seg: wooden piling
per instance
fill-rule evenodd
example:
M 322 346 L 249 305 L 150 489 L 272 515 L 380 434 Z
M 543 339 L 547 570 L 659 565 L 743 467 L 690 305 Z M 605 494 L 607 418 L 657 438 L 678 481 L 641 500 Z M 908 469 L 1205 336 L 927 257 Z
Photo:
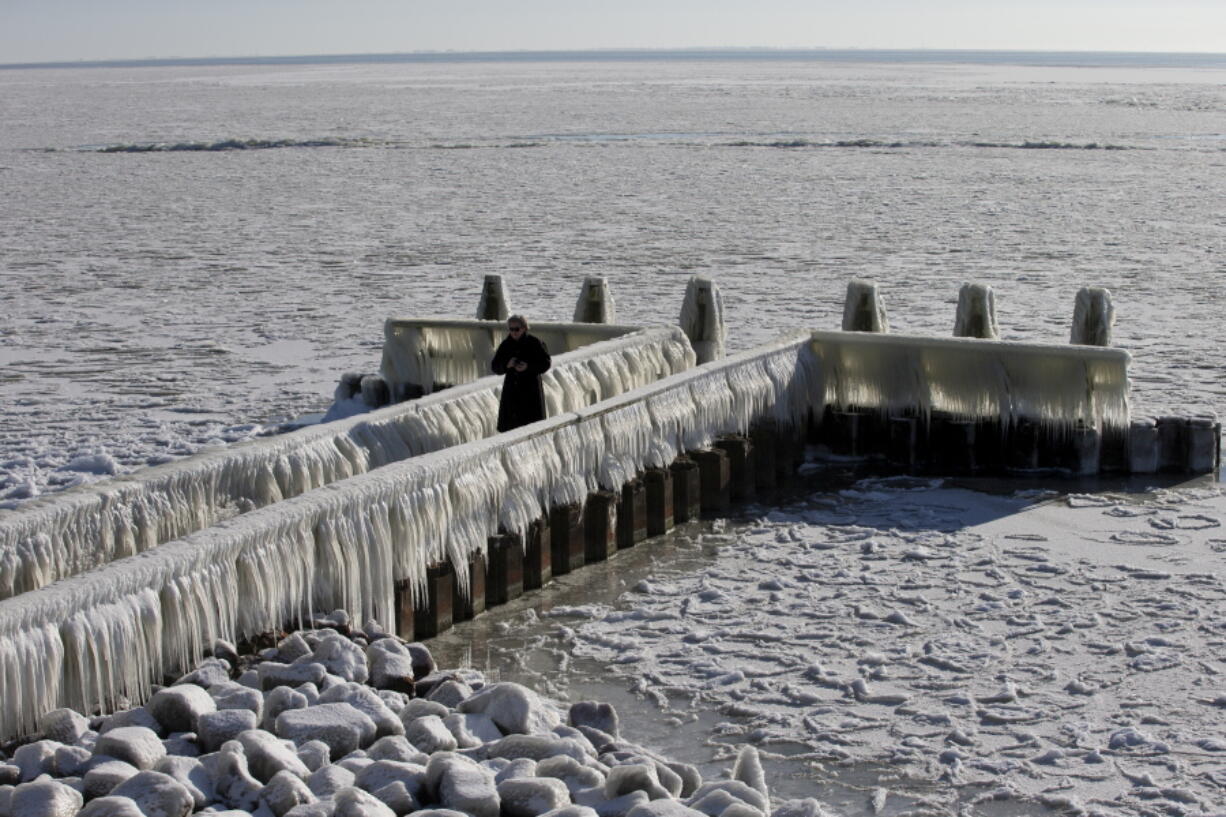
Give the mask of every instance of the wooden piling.
M 433 637 L 449 629 L 453 624 L 454 600 L 454 576 L 450 563 L 444 561 L 429 566 L 427 570 L 425 595 L 414 606 L 411 594 L 406 598 L 398 594 L 397 600 L 411 605 L 413 630 L 412 638 L 420 639 Z
M 919 423 L 916 417 L 897 415 L 889 417 L 886 423 L 888 434 L 886 453 L 888 462 L 892 465 L 910 471 L 916 469 L 919 461 Z
M 753 476 L 756 491 L 760 494 L 771 495 L 778 487 L 776 446 L 778 437 L 777 424 L 772 420 L 756 422 L 751 428 L 749 436 L 753 452 Z
M 688 454 L 698 465 L 700 476 L 701 493 L 700 497 L 701 513 L 704 518 L 720 517 L 727 514 L 730 506 L 730 467 L 727 456 L 721 449 L 696 449 Z
M 585 565 L 585 541 L 582 508 L 578 503 L 551 508 L 549 520 L 552 571 L 554 575 L 563 575 Z
M 666 468 L 647 468 L 643 475 L 646 503 L 646 534 L 650 537 L 662 535 L 674 527 L 674 511 L 673 478 L 672 472 Z
M 525 535 L 525 544 L 523 564 L 523 588 L 525 591 L 541 588 L 552 580 L 552 555 L 550 519 L 548 515 L 544 515 L 531 523 Z
M 620 495 L 614 492 L 601 490 L 588 495 L 583 512 L 583 522 L 585 546 L 585 559 L 587 563 L 605 560 L 617 552 L 617 506 Z
M 714 441 L 714 447 L 724 452 L 728 460 L 729 468 L 730 502 L 743 503 L 751 500 L 756 496 L 755 483 L 754 449 L 748 437 L 738 435 L 727 435 Z
M 1163 472 L 1176 473 L 1185 473 L 1187 464 L 1187 435 L 1188 427 L 1187 418 L 1176 416 L 1164 416 L 1157 419 L 1158 449 L 1158 469 Z
M 701 511 L 701 482 L 699 466 L 690 457 L 682 455 L 678 457 L 669 467 L 673 485 L 673 516 L 675 524 L 681 524 L 698 519 Z
M 1157 425 L 1153 418 L 1134 418 L 1131 422 L 1128 435 L 1128 467 L 1130 472 L 1136 474 L 1154 474 L 1159 468 L 1159 439 Z
M 485 601 L 486 607 L 504 604 L 522 595 L 524 588 L 524 555 L 522 538 L 517 534 L 502 534 L 489 538 L 487 548 L 487 578 L 485 592 Z
M 618 549 L 633 547 L 647 538 L 647 505 L 645 485 L 641 479 L 637 478 L 626 482 L 622 487 L 616 513 L 616 541 Z
M 1204 474 L 1211 473 L 1218 468 L 1220 437 L 1220 425 L 1212 417 L 1191 417 L 1188 421 L 1186 432 L 1186 471 L 1192 474 Z
M 1040 428 L 1038 424 L 1029 419 L 1023 418 L 1016 421 L 1010 429 L 1006 440 L 1005 461 L 1006 470 L 1033 471 L 1039 468 L 1040 456 Z
M 456 592 L 454 602 L 453 616 L 456 621 L 464 621 L 469 620 L 484 612 L 486 605 L 487 565 L 485 558 L 477 553 L 468 560 L 467 567 L 469 582 L 469 586 L 467 595 Z M 458 591 L 458 581 L 455 587 Z
M 931 421 L 929 458 L 932 468 L 939 473 L 956 474 L 972 474 L 976 468 L 976 450 L 975 441 L 976 423 L 972 420 L 946 415 L 938 415 L 934 414 Z

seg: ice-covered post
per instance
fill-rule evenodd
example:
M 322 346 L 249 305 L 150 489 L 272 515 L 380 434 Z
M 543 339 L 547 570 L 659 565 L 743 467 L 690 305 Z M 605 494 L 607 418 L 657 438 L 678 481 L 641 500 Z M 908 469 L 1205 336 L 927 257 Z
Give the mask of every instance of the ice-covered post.
M 482 292 L 475 319 L 506 321 L 511 312 L 505 293 L 501 275 L 491 274 L 485 276 Z
M 993 291 L 989 285 L 965 283 L 960 288 L 953 336 L 997 340 L 998 334 Z
M 574 321 L 578 323 L 612 324 L 615 320 L 615 306 L 613 297 L 606 281 L 603 277 L 593 276 L 584 279 L 583 286 L 575 307 Z
M 1115 321 L 1115 314 L 1110 292 L 1103 287 L 1085 287 L 1078 291 L 1076 296 L 1070 343 L 1079 345 L 1110 346 L 1112 339 L 1112 327 Z
M 853 278 L 847 288 L 842 325 L 843 331 L 856 331 L 885 333 L 890 330 L 885 306 L 875 283 Z
M 716 284 L 710 278 L 695 275 L 689 279 L 681 309 L 679 322 L 682 330 L 689 339 L 696 354 L 697 364 L 703 364 L 723 357 L 726 334 L 722 297 Z

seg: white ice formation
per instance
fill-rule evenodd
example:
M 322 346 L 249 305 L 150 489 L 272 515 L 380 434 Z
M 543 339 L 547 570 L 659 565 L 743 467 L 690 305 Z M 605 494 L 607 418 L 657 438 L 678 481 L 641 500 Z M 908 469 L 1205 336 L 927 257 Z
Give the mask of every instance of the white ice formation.
M 490 375 L 490 363 L 499 344 L 507 335 L 506 323 L 495 321 L 474 321 L 440 318 L 390 319 L 385 323 L 381 375 L 390 388 L 393 402 L 404 399 L 411 387 L 420 387 L 423 393 L 430 394 L 439 385 L 453 386 L 474 381 Z M 598 324 L 532 322 L 530 332 L 545 344 L 551 355 L 558 356 L 565 352 L 635 332 L 640 327 Z M 676 350 L 669 348 L 668 352 L 675 356 Z
M 1110 347 L 1112 340 L 1112 328 L 1115 322 L 1115 312 L 1110 292 L 1103 287 L 1086 287 L 1079 290 L 1076 297 L 1070 340 L 1072 344 Z
M 682 329 L 690 340 L 700 364 L 716 360 L 724 356 L 726 336 L 726 328 L 722 296 L 716 284 L 710 278 L 695 275 L 689 279 L 681 309 L 679 322 Z
M 994 293 L 989 285 L 965 283 L 960 288 L 953 336 L 995 340 L 999 338 L 995 310 Z
M 579 323 L 612 324 L 616 321 L 615 305 L 612 293 L 605 278 L 598 276 L 585 277 L 574 311 L 574 322 Z
M 162 671 L 187 668 L 212 642 L 276 630 L 316 609 L 343 608 L 359 619 L 392 619 L 394 585 L 405 580 L 418 595 L 424 592 L 427 566 L 444 558 L 462 566 L 472 554 L 481 553 L 500 525 L 521 531 L 551 504 L 579 501 L 597 484 L 612 488 L 644 467 L 667 463 L 675 450 L 706 444 L 717 433 L 745 431 L 759 417 L 798 423 L 806 414 L 819 385 L 807 333 L 643 386 L 620 399 L 485 439 L 458 444 L 390 464 L 255 510 L 94 570 L 0 602 L 0 735 L 30 732 L 41 713 L 63 706 L 86 711 L 110 709 L 119 696 L 144 701 Z M 429 428 L 422 415 L 406 411 L 414 424 L 389 423 L 390 433 L 377 433 L 375 423 L 355 424 L 353 435 L 369 440 L 368 457 L 408 453 L 407 441 L 426 431 L 442 442 L 443 429 Z M 616 341 L 629 356 L 643 353 L 629 338 Z M 666 366 L 661 362 L 644 368 L 654 374 Z
M 999 420 L 1006 429 L 1025 419 L 1062 439 L 1079 427 L 1124 434 L 1129 426 L 1128 376 L 1129 355 L 1122 350 L 1075 346 L 1007 343 L 966 338 L 945 338 L 871 333 L 813 332 L 811 338 L 824 375 L 825 403 L 839 409 L 872 409 L 884 414 L 908 414 L 927 422 L 935 411 L 973 420 Z
M 853 278 L 848 284 L 845 300 L 842 327 L 844 331 L 884 333 L 889 332 L 889 324 L 884 302 L 880 294 L 876 283 Z
M 493 435 L 502 378 L 490 376 L 425 398 L 345 419 L 225 448 L 37 500 L 0 517 L 0 598 L 7 598 L 201 530 L 252 509 L 264 507 L 393 462 Z M 648 328 L 560 355 L 543 380 L 551 414 L 572 411 L 692 366 L 693 353 L 677 328 Z
M 511 308 L 505 292 L 502 276 L 495 274 L 487 274 L 484 279 L 482 291 L 475 317 L 480 320 L 506 321 L 511 313 Z

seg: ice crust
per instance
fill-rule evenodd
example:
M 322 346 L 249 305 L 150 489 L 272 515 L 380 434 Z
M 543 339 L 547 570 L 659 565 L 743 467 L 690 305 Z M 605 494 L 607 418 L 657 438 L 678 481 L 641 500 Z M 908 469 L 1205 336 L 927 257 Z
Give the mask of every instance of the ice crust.
M 616 322 L 616 309 L 612 292 L 605 278 L 598 276 L 590 276 L 585 279 L 576 303 L 573 319 L 577 323 L 612 324 Z
M 1006 429 L 1026 419 L 1056 438 L 1067 438 L 1079 425 L 1108 433 L 1124 434 L 1129 426 L 1129 353 L 1118 349 L 990 341 L 971 338 L 946 338 L 877 333 L 813 332 L 813 343 L 825 377 L 825 404 L 841 409 L 866 408 L 886 414 L 910 414 L 928 422 L 935 411 L 967 419 L 999 419 Z
M 381 374 L 391 390 L 393 400 L 403 400 L 409 387 L 419 387 L 428 395 L 439 385 L 453 386 L 478 380 L 489 375 L 494 352 L 508 333 L 502 320 L 471 320 L 431 317 L 427 318 L 390 318 L 385 323 Z M 530 322 L 530 333 L 540 339 L 553 355 L 635 333 L 641 327 L 621 325 L 585 323 Z
M 278 436 L 258 439 L 34 501 L 0 518 L 0 598 L 10 597 L 206 528 L 243 513 L 403 459 L 494 434 L 501 379 L 491 375 L 433 396 Z M 675 328 L 584 327 L 592 333 L 571 335 L 573 342 L 591 342 L 590 346 L 560 355 L 543 380 L 551 413 L 561 414 L 693 365 L 694 356 L 683 334 Z
M 218 638 L 232 639 L 277 629 L 286 621 L 304 620 L 308 610 L 343 608 L 359 619 L 392 620 L 394 582 L 408 581 L 416 593 L 424 593 L 427 564 L 446 559 L 463 566 L 502 525 L 521 531 L 551 503 L 599 485 L 610 487 L 662 459 L 653 437 L 681 436 L 687 449 L 725 432 L 745 431 L 756 417 L 798 421 L 807 411 L 816 377 L 807 332 L 762 348 L 669 377 L 577 413 L 559 416 L 512 432 L 409 458 L 250 512 L 127 558 L 0 603 L 1 733 L 12 734 L 31 729 L 41 714 L 59 707 L 108 709 L 119 694 L 138 701 L 148 698 L 151 680 L 162 670 L 184 668 Z M 633 338 L 614 342 L 623 350 L 620 387 L 634 386 L 629 361 L 636 347 Z M 666 419 L 660 434 L 626 430 L 651 418 L 651 402 Z M 466 570 L 458 570 L 461 593 L 467 593 Z
M 697 354 L 699 363 L 705 363 L 724 357 L 727 332 L 722 294 L 716 284 L 708 277 L 695 275 L 688 280 L 679 318 L 679 323 Z

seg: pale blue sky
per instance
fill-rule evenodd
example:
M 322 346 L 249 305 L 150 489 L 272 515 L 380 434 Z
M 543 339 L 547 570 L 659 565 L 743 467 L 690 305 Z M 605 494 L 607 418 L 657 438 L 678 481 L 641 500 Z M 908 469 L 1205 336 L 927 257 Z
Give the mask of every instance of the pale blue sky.
M 725 46 L 1178 51 L 1226 52 L 1226 0 L 599 0 L 206 0 L 187 4 L 178 0 L 0 0 L 0 63 L 154 57 L 255 56 L 455 50 L 543 50 Z

